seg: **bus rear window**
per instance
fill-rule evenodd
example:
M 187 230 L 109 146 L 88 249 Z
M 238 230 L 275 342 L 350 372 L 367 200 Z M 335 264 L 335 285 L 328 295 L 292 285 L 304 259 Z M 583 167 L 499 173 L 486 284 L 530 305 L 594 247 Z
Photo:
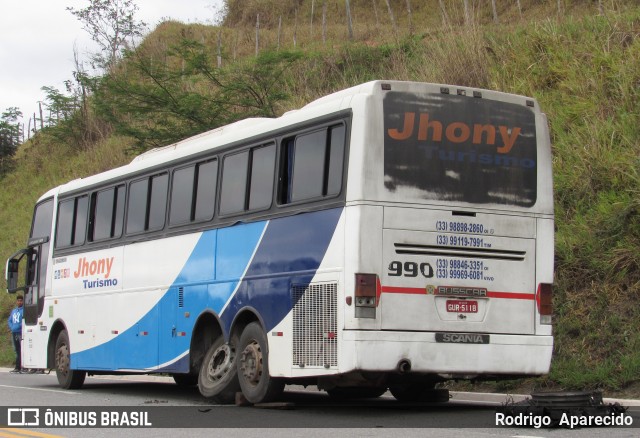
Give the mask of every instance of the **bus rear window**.
M 536 203 L 537 173 L 537 161 L 535 115 L 531 109 L 521 105 L 465 96 L 438 94 L 415 95 L 401 92 L 388 92 L 384 100 L 384 157 L 385 187 L 395 195 L 412 202 L 423 200 L 434 200 L 480 204 L 500 204 L 525 207 L 530 207 Z

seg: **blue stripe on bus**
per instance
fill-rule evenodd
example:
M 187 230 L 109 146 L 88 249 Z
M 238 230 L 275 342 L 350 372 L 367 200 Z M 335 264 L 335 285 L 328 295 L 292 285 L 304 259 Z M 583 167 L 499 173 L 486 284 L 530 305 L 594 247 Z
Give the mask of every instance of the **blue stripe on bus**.
M 294 304 L 290 293 L 291 285 L 305 285 L 310 282 L 323 259 L 342 212 L 340 208 L 261 222 L 246 224 L 204 232 L 173 284 L 158 303 L 133 326 L 112 340 L 88 350 L 72 354 L 72 368 L 79 369 L 115 370 L 120 369 L 149 370 L 162 366 L 158 371 L 187 372 L 189 363 L 184 353 L 189 349 L 192 330 L 198 315 L 208 308 L 219 315 L 224 325 L 225 335 L 229 333 L 233 319 L 239 310 L 247 306 L 257 310 L 268 332 L 290 312 Z M 184 288 L 181 303 L 180 288 Z M 273 276 L 276 272 L 284 275 Z M 216 259 L 216 254 L 224 254 Z
M 94 348 L 71 354 L 71 367 L 78 369 L 150 369 L 174 360 L 189 348 L 191 330 L 195 318 L 202 309 L 209 308 L 218 312 L 234 291 L 254 252 L 264 231 L 267 222 L 248 223 L 227 228 L 207 231 L 203 233 L 173 284 L 157 304 L 134 325 L 113 339 Z M 180 287 L 184 287 L 186 300 L 190 305 L 182 308 L 178 307 L 178 293 Z M 216 262 L 215 253 L 225 254 L 224 261 Z M 185 312 L 190 312 L 194 317 L 185 318 Z
M 294 304 L 290 293 L 291 285 L 306 285 L 310 283 L 321 263 L 335 231 L 342 209 L 333 209 L 274 220 L 270 223 L 242 282 L 229 305 L 222 314 L 222 320 L 228 334 L 233 319 L 239 310 L 246 306 L 256 309 L 260 316 L 267 332 L 274 328 L 290 311 Z M 273 273 L 286 273 L 272 278 Z

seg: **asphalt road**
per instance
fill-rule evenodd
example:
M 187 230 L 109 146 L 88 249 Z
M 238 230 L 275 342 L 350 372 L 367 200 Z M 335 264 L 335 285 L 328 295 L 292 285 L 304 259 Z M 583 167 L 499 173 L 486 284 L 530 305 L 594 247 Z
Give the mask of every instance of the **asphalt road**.
M 633 427 L 610 427 L 546 428 L 496 426 L 497 411 L 507 400 L 519 401 L 521 397 L 492 394 L 453 393 L 449 403 L 431 404 L 400 404 L 388 393 L 377 399 L 337 402 L 315 388 L 287 387 L 282 402 L 260 406 L 223 406 L 211 404 L 201 397 L 196 388 L 179 388 L 171 378 L 146 376 L 115 377 L 111 376 L 88 377 L 82 390 L 61 390 L 54 375 L 11 375 L 8 369 L 0 369 L 0 437 L 19 438 L 30 437 L 47 438 L 56 436 L 73 437 L 119 437 L 124 434 L 134 437 L 170 436 L 174 437 L 211 436 L 240 437 L 329 436 L 393 437 L 434 436 L 503 437 L 526 436 L 562 438 L 580 436 L 618 438 L 640 436 L 640 401 L 620 401 L 629 408 L 624 415 Z M 20 417 L 33 424 L 36 411 L 39 426 L 14 427 Z M 77 425 L 95 424 L 99 427 L 58 428 L 48 426 L 54 424 L 70 425 L 75 421 Z M 103 422 L 111 426 L 118 424 L 128 428 L 100 427 Z

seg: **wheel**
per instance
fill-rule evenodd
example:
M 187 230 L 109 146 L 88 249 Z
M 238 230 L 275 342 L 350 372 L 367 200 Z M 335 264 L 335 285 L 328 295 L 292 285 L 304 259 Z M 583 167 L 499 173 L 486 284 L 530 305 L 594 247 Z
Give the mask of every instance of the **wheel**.
M 246 399 L 251 403 L 259 403 L 272 401 L 280 396 L 284 388 L 284 381 L 272 378 L 269 374 L 268 357 L 268 346 L 265 334 L 259 323 L 253 322 L 246 326 L 240 337 L 238 348 L 237 368 L 238 378 L 242 392 Z
M 387 387 L 337 387 L 326 391 L 331 398 L 345 400 L 349 399 L 370 398 L 377 398 L 384 394 L 387 390 Z
M 66 330 L 62 330 L 59 334 L 55 346 L 55 366 L 57 379 L 61 387 L 65 389 L 78 389 L 83 385 L 86 375 L 86 371 L 72 370 L 70 367 L 70 347 L 69 338 Z
M 436 385 L 406 385 L 395 385 L 390 387 L 389 389 L 392 394 L 398 401 L 405 402 L 427 402 L 440 403 L 449 401 L 449 390 L 440 388 L 438 389 L 433 388 Z
M 176 384 L 181 387 L 189 387 L 197 385 L 198 381 L 198 375 L 190 374 L 171 374 Z
M 217 403 L 224 404 L 235 403 L 235 394 L 240 391 L 240 386 L 238 382 L 237 371 L 235 362 L 236 356 L 235 350 L 233 346 L 224 342 L 223 336 L 219 336 L 213 343 L 208 350 L 202 362 L 199 373 L 197 377 L 197 382 L 200 393 L 205 397 Z

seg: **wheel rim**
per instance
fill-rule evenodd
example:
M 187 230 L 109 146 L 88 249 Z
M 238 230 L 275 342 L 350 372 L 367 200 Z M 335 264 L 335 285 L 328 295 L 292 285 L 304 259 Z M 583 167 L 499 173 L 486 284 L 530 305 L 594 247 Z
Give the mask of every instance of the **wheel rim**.
M 208 376 L 211 381 L 216 382 L 220 380 L 231 370 L 234 365 L 235 353 L 234 349 L 230 348 L 228 344 L 224 344 L 217 349 L 213 354 L 209 362 L 207 372 Z
M 63 343 L 58 349 L 56 353 L 56 368 L 59 373 L 64 376 L 68 375 L 70 363 L 69 358 L 69 350 L 67 345 Z
M 242 353 L 241 360 L 241 369 L 245 380 L 253 386 L 256 386 L 259 382 L 263 372 L 263 362 L 261 349 L 259 343 L 254 340 L 246 346 Z

